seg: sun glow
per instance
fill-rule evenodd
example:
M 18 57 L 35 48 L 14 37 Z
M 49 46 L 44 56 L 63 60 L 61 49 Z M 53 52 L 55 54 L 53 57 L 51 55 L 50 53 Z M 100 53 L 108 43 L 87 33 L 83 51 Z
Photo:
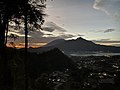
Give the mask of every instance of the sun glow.
M 9 43 L 6 45 L 7 47 L 18 48 L 18 49 L 21 48 L 25 48 L 25 43 L 11 43 L 13 42 Z M 39 43 L 28 43 L 28 48 L 36 48 L 41 47 L 47 44 L 46 42 L 41 42 Z

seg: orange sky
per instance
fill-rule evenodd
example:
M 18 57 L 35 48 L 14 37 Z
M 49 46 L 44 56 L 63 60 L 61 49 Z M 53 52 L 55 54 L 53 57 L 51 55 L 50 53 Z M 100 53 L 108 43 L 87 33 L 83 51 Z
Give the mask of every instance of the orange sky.
M 29 47 L 36 48 L 46 45 L 48 43 L 42 42 L 40 43 L 29 43 L 28 45 L 28 49 Z M 10 47 L 23 48 L 25 47 L 25 43 L 8 43 L 7 46 Z

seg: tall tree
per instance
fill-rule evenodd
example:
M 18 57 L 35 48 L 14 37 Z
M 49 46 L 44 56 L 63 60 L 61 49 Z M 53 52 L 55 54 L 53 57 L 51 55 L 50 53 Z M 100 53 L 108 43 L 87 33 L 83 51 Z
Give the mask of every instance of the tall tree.
M 2 49 L 4 44 L 5 46 L 5 31 L 7 27 L 8 21 L 9 19 L 9 21 L 11 20 L 16 22 L 17 21 L 25 19 L 26 9 L 26 8 L 28 9 L 27 12 L 28 16 L 27 14 L 28 23 L 34 25 L 32 26 L 38 27 L 38 21 L 39 23 L 40 24 L 43 18 L 42 17 L 43 13 L 42 15 L 42 9 L 44 6 L 45 5 L 40 5 L 40 2 L 41 1 L 42 4 L 43 2 L 44 1 L 46 0 L 17 0 L 18 1 L 14 0 L 0 0 L 0 12 L 1 24 L 0 33 L 1 31 L 0 36 L 0 41 L 1 41 L 0 45 Z
M 5 62 L 5 65 L 1 68 L 6 68 L 7 67 L 8 69 L 8 61 L 4 58 L 5 52 L 5 32 L 8 24 L 8 20 L 16 21 L 16 20 L 20 21 L 18 20 L 22 21 L 23 19 L 25 22 L 25 51 L 27 54 L 27 42 L 28 44 L 27 36 L 28 32 L 27 28 L 28 24 L 27 26 L 28 22 L 31 26 L 31 23 L 34 27 L 35 25 L 35 28 L 41 28 L 41 24 L 43 23 L 43 17 L 41 17 L 45 14 L 42 13 L 42 9 L 44 6 L 45 5 L 40 5 L 39 1 L 40 2 L 41 1 L 41 3 L 45 3 L 43 2 L 47 0 L 1 0 L 0 1 L 0 58 L 2 61 L 0 62 Z M 6 75 L 7 69 L 6 70 L 4 69 L 5 71 L 5 72 L 3 75 L 4 78 L 5 73 Z M 6 79 L 6 81 L 5 84 L 7 81 Z M 27 90 L 27 88 L 25 89 Z

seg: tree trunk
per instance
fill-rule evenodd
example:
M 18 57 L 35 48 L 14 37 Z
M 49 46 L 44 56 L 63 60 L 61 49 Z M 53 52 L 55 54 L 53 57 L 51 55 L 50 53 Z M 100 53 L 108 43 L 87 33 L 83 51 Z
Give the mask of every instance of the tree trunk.
M 28 57 L 27 52 L 28 44 L 28 40 L 27 35 L 28 35 L 27 22 L 27 7 L 26 5 L 25 16 L 25 90 L 28 90 L 28 86 L 29 88 L 28 83 L 28 61 L 27 63 L 28 60 L 27 55 Z
M 3 57 L 4 53 L 5 45 L 4 46 L 5 38 L 5 34 L 6 24 L 6 20 L 8 19 L 4 18 L 3 19 L 3 23 L 2 20 L 0 20 L 0 57 L 1 59 L 5 57 Z M 0 14 L 0 19 L 1 19 L 1 15 Z
M 12 80 L 11 71 L 8 65 L 8 61 L 6 53 L 5 38 L 5 34 L 6 26 L 8 22 L 8 17 L 6 14 L 3 18 L 3 21 L 0 22 L 1 26 L 0 24 L 0 90 L 12 90 Z

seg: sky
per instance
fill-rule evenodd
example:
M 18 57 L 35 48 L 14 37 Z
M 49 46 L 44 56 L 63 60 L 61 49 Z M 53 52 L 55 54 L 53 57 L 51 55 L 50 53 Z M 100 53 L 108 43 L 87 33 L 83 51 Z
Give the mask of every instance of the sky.
M 82 37 L 88 40 L 91 40 L 95 42 L 96 43 L 108 45 L 115 45 L 119 46 L 120 44 L 120 0 L 56 0 L 50 1 L 52 0 L 47 0 L 46 4 L 46 8 L 44 10 L 47 15 L 43 18 L 45 18 L 45 22 L 43 27 L 43 31 L 38 31 L 40 30 L 33 32 L 29 32 L 29 36 L 30 38 L 29 42 L 32 43 L 47 43 L 55 39 L 61 39 L 59 38 L 66 39 L 74 39 L 80 37 Z M 23 31 L 15 32 L 14 31 L 11 33 L 16 33 L 20 36 L 21 34 L 21 39 L 15 42 L 23 42 Z

